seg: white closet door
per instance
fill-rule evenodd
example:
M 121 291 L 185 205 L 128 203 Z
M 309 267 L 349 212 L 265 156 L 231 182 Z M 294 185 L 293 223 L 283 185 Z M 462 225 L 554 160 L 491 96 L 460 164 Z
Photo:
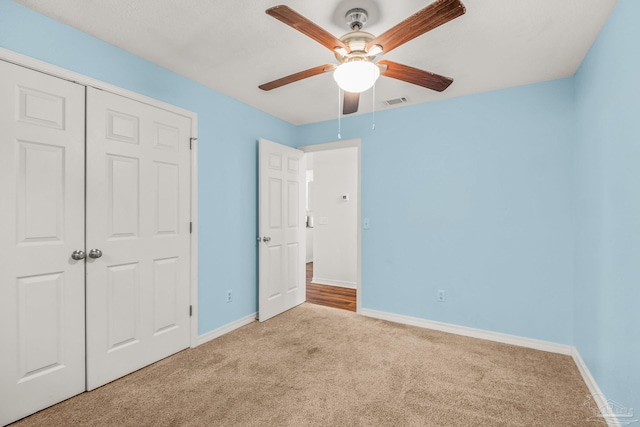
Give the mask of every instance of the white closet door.
M 96 249 L 102 252 L 101 258 L 87 258 L 87 386 L 90 390 L 183 349 L 190 344 L 189 294 L 190 238 L 190 135 L 191 123 L 189 118 L 103 91 L 87 88 L 87 250 Z
M 84 87 L 73 83 L 0 61 L 0 425 L 4 425 L 79 393 L 85 390 L 84 301 L 84 261 L 71 259 L 72 252 L 84 249 Z

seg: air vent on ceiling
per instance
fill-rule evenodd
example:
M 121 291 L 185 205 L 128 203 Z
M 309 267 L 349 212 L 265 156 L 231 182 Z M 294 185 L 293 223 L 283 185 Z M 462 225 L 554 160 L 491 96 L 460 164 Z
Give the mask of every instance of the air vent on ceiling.
M 387 100 L 386 100 L 383 102 L 387 105 L 396 105 L 404 103 L 407 103 L 408 101 L 406 97 L 400 97 L 402 98 L 398 98 Z

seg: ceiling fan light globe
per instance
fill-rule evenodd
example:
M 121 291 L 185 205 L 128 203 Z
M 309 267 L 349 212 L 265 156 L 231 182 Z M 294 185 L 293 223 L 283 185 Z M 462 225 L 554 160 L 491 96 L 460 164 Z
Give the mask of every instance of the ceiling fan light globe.
M 341 64 L 334 72 L 333 76 L 339 87 L 346 92 L 356 93 L 360 93 L 369 89 L 373 86 L 380 75 L 380 70 L 376 65 L 368 61 L 352 61 Z

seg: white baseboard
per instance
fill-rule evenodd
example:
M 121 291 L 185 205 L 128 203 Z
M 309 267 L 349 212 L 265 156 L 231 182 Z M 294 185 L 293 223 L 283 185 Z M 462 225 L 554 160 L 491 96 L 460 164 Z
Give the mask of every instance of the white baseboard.
M 370 317 L 415 326 L 476 338 L 520 346 L 545 351 L 567 355 L 572 355 L 574 347 L 568 345 L 560 344 L 534 339 L 467 327 L 429 320 L 362 308 L 360 314 Z
M 320 277 L 313 276 L 311 282 L 311 283 L 316 284 L 340 287 L 352 289 L 356 289 L 356 283 L 354 282 L 336 280 L 320 278 Z
M 601 413 L 605 412 L 604 416 L 599 416 L 596 420 L 606 422 L 609 427 L 620 427 L 621 425 L 617 418 L 606 414 L 609 403 L 601 391 L 576 347 L 567 345 L 495 332 L 412 317 L 362 308 L 358 313 L 362 315 L 383 320 L 441 331 L 459 335 L 482 339 L 555 353 L 572 356 L 575 363 L 593 399 L 594 403 L 599 408 Z M 585 404 L 589 397 L 585 395 Z M 607 413 L 613 413 L 610 409 Z
M 219 337 L 241 327 L 256 321 L 257 313 L 253 313 L 235 321 L 214 330 L 199 336 L 198 339 L 198 345 L 200 345 Z
M 609 403 L 597 384 L 590 372 L 586 364 L 578 352 L 577 348 L 573 347 L 572 357 L 584 381 L 587 386 L 595 404 L 603 412 L 610 408 Z M 605 416 L 599 419 L 606 422 L 609 427 L 620 427 L 621 424 L 616 417 L 604 414 Z M 609 409 L 609 414 L 612 411 Z

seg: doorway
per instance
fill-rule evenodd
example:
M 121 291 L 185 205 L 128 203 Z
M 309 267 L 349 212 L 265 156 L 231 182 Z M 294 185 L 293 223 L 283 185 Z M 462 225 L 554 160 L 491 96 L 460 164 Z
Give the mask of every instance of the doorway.
M 360 179 L 360 140 L 349 140 L 299 147 L 305 154 L 306 172 L 307 245 L 306 268 L 307 302 L 353 311 L 357 311 L 360 305 L 361 271 L 361 244 L 360 221 L 361 214 Z

